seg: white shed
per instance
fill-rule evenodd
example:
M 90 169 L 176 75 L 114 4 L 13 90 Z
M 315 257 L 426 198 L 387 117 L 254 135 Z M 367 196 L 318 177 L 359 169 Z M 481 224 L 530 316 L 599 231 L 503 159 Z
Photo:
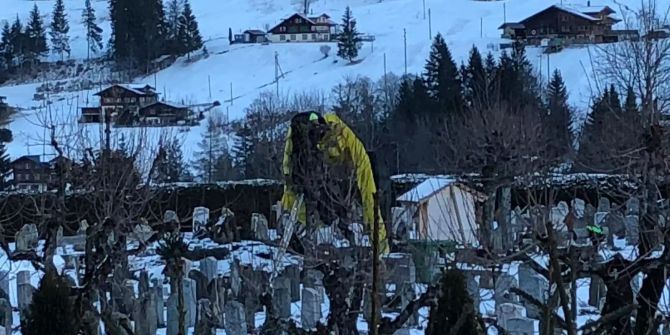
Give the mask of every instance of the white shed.
M 485 197 L 482 193 L 476 191 L 458 182 L 454 179 L 443 177 L 430 177 L 409 191 L 397 198 L 399 203 L 413 212 L 414 224 L 417 239 L 422 239 L 434 241 L 454 241 L 460 244 L 469 245 L 478 245 L 477 213 L 478 203 L 484 201 Z

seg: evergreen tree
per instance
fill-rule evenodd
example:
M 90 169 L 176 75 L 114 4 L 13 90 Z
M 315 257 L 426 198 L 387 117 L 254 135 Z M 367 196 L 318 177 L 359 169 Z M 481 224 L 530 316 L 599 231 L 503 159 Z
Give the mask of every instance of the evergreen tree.
M 61 57 L 61 61 L 63 58 L 63 54 L 67 53 L 69 57 L 71 51 L 69 43 L 69 25 L 64 5 L 63 0 L 56 0 L 54 7 L 51 25 L 50 26 L 50 34 L 52 49 L 53 52 L 59 54 Z
M 34 293 L 32 298 L 32 302 L 28 308 L 26 315 L 21 321 L 21 328 L 22 334 L 31 335 L 51 334 L 56 335 L 71 335 L 77 333 L 76 323 L 72 316 L 74 313 L 74 307 L 70 298 L 70 293 L 71 289 L 66 279 L 48 270 L 40 281 L 40 285 Z
M 616 151 L 620 148 L 620 141 L 615 137 L 616 131 L 621 129 L 618 121 L 620 116 L 614 113 L 622 107 L 613 105 L 619 99 L 611 95 L 617 95 L 616 91 L 613 92 L 606 88 L 602 95 L 595 100 L 585 123 L 580 139 L 577 169 L 588 172 L 615 173 L 621 168 L 625 168 L 618 159 Z
M 6 21 L 4 24 L 0 33 L 0 70 L 6 71 L 13 66 L 14 53 L 14 47 L 12 39 L 10 24 Z
M 356 28 L 356 21 L 349 6 L 347 6 L 342 20 L 343 31 L 338 38 L 338 56 L 353 62 L 354 59 L 358 57 L 358 52 L 360 49 L 362 41 L 360 34 Z
M 568 153 L 572 143 L 572 134 L 571 129 L 572 121 L 571 111 L 568 102 L 568 96 L 566 87 L 559 71 L 555 70 L 549 84 L 547 96 L 547 114 L 544 121 L 545 127 L 544 133 L 547 139 L 550 152 L 547 153 L 552 159 L 564 157 Z
M 487 74 L 481 55 L 476 47 L 473 46 L 470 52 L 468 63 L 463 72 L 462 79 L 463 77 L 464 97 L 469 106 L 483 106 L 487 105 Z
M 22 59 L 27 51 L 27 47 L 28 42 L 27 37 L 24 31 L 24 27 L 18 16 L 17 16 L 14 22 L 11 27 L 10 32 L 10 37 L 12 46 L 13 56 L 17 60 L 17 64 L 18 63 L 22 62 Z
M 87 49 L 87 59 L 90 59 L 90 52 L 96 53 L 103 48 L 102 38 L 102 34 L 103 30 L 97 25 L 95 11 L 91 4 L 91 0 L 85 0 L 85 7 L 82 13 L 82 22 L 86 30 L 86 35 L 88 48 Z
M 7 179 L 11 171 L 11 167 L 10 163 L 11 163 L 4 141 L 0 141 L 0 190 L 6 190 L 9 185 Z
M 440 281 L 440 292 L 437 305 L 431 308 L 429 315 L 428 326 L 425 333 L 427 335 L 438 335 L 451 333 L 465 335 L 475 335 L 483 333 L 477 323 L 473 312 L 474 308 L 472 299 L 468 294 L 466 287 L 465 279 L 462 273 L 457 270 L 450 269 L 445 271 Z
M 232 28 L 229 27 L 228 33 L 229 43 L 232 44 L 233 44 L 234 40 L 233 39 L 233 35 Z
M 425 67 L 425 71 L 424 75 L 427 89 L 431 97 L 437 104 L 438 120 L 444 120 L 448 116 L 455 117 L 462 111 L 463 101 L 461 81 L 460 74 L 449 49 L 441 34 L 438 34 L 435 38 Z
M 117 61 L 124 62 L 134 68 L 148 64 L 150 61 L 163 54 L 166 48 L 165 43 L 166 28 L 165 23 L 165 16 L 162 0 L 110 0 L 110 14 L 112 33 L 110 44 L 112 54 Z
M 168 50 L 170 54 L 176 55 L 180 54 L 184 48 L 180 39 L 180 26 L 179 19 L 183 11 L 182 7 L 183 7 L 180 0 L 170 0 L 167 5 L 166 20 L 166 38 L 168 46 Z
M 207 126 L 206 131 L 202 133 L 202 138 L 198 145 L 198 149 L 195 153 L 195 160 L 192 164 L 203 182 L 211 182 L 229 179 L 234 179 L 233 164 L 226 141 L 227 139 L 222 130 L 223 126 L 218 117 L 210 116 L 207 121 Z
M 197 21 L 192 11 L 189 1 L 185 0 L 184 9 L 179 19 L 179 35 L 183 48 L 183 52 L 187 53 L 190 60 L 190 53 L 203 47 L 203 42 L 199 30 Z
M 237 133 L 237 137 L 233 149 L 233 155 L 235 159 L 235 165 L 242 178 L 250 179 L 256 177 L 254 169 L 254 165 L 255 143 L 254 134 L 250 127 L 245 123 L 239 130 Z
M 184 161 L 183 154 L 181 148 L 181 144 L 178 139 L 173 139 L 164 144 L 159 150 L 154 162 L 154 172 L 152 176 L 153 181 L 157 183 L 168 183 L 192 181 L 192 178 L 187 165 Z
M 29 21 L 25 29 L 26 41 L 26 47 L 27 55 L 32 62 L 36 62 L 49 51 L 47 44 L 46 31 L 36 3 L 30 13 Z

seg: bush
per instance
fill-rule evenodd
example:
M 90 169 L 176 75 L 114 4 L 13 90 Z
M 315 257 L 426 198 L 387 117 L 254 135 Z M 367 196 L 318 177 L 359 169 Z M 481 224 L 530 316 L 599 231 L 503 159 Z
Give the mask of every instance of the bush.
M 34 292 L 32 302 L 27 311 L 25 318 L 21 320 L 22 335 L 41 335 L 45 334 L 56 335 L 73 335 L 77 334 L 75 322 L 73 304 L 69 298 L 71 289 L 70 285 L 66 279 L 56 274 L 45 274 L 41 281 L 38 289 Z

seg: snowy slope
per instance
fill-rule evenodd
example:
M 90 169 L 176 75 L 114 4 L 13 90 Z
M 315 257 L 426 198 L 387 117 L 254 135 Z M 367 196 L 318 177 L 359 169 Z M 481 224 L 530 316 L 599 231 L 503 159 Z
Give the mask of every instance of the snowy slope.
M 367 76 L 375 80 L 383 74 L 385 57 L 387 71 L 399 74 L 404 73 L 403 28 L 407 35 L 407 70 L 411 73 L 421 72 L 430 49 L 429 20 L 424 18 L 422 0 L 317 0 L 311 7 L 315 14 L 325 12 L 338 21 L 347 5 L 351 6 L 361 32 L 376 36 L 375 44 L 365 43 L 360 55 L 362 62 L 349 66 L 342 61 L 334 62 L 335 44 L 329 58 L 324 60 L 318 48 L 324 43 L 302 43 L 263 45 L 228 45 L 229 26 L 235 34 L 249 28 L 260 29 L 277 24 L 281 19 L 299 10 L 301 1 L 291 0 L 191 0 L 211 57 L 191 63 L 182 58 L 169 68 L 147 78 L 137 78 L 135 82 L 145 82 L 156 86 L 169 100 L 202 103 L 214 100 L 224 101 L 234 97 L 233 104 L 225 103 L 219 109 L 234 119 L 244 115 L 244 108 L 263 91 L 274 90 L 275 52 L 285 76 L 279 84 L 282 93 L 313 92 L 327 93 L 347 76 Z M 550 0 L 509 0 L 501 1 L 445 0 L 425 0 L 426 6 L 432 14 L 432 35 L 441 32 L 445 37 L 457 62 L 463 61 L 474 44 L 481 50 L 497 53 L 496 47 L 501 41 L 498 26 L 505 20 L 516 21 L 557 2 Z M 592 85 L 589 48 L 571 48 L 549 57 L 549 70 L 556 68 L 561 70 L 568 86 L 571 103 L 583 111 L 588 104 Z M 12 124 L 16 139 L 9 147 L 12 158 L 27 153 L 42 154 L 43 131 L 34 125 L 42 112 L 23 112 Z M 54 97 L 50 115 L 61 118 L 63 123 L 69 123 L 78 116 L 77 106 L 83 104 L 90 92 L 80 92 Z M 85 40 L 79 20 L 83 0 L 65 0 L 72 27 L 73 58 L 86 58 Z M 37 107 L 38 103 L 32 100 L 36 84 L 0 88 L 0 95 L 8 96 L 10 103 L 24 108 Z M 25 0 L 3 0 L 3 9 L 0 13 L 0 20 L 12 20 L 17 14 L 25 20 L 33 3 Z M 185 140 L 184 153 L 189 157 L 200 137 L 202 126 L 180 134 Z M 110 29 L 106 1 L 96 1 L 94 4 L 107 41 Z M 547 72 L 547 57 L 541 55 L 539 50 L 530 48 L 528 52 L 529 59 L 544 76 Z M 640 5 L 638 0 L 593 0 L 592 5 L 608 5 L 618 11 L 621 4 L 635 8 Z M 51 11 L 53 0 L 36 1 L 45 16 Z M 97 126 L 87 126 L 93 135 L 99 133 Z M 570 0 L 575 4 L 586 5 L 586 0 Z M 211 100 L 207 81 L 211 82 Z M 664 6 L 669 0 L 662 0 Z

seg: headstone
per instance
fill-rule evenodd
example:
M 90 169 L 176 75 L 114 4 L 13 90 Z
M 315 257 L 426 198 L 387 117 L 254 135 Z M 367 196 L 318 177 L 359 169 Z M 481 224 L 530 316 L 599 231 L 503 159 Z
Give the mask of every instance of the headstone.
M 582 245 L 590 243 L 589 240 L 589 233 L 587 229 L 585 228 L 575 228 L 574 230 L 575 240 L 576 244 L 581 245 Z
M 252 231 L 254 232 L 256 240 L 263 241 L 268 241 L 269 239 L 268 226 L 268 222 L 264 215 L 257 213 L 253 213 L 251 221 Z
M 233 297 L 239 297 L 241 292 L 242 281 L 240 271 L 240 260 L 236 258 L 231 263 L 230 285 Z
M 303 329 L 310 330 L 315 329 L 317 324 L 321 318 L 321 300 L 320 293 L 316 289 L 312 288 L 303 288 L 302 293 L 301 320 Z
M 0 290 L 2 290 L 2 292 L 0 292 L 0 298 L 3 297 L 9 297 L 10 291 L 9 272 L 7 271 L 0 271 Z
M 161 282 L 157 279 L 152 279 L 153 286 L 151 289 L 154 296 L 155 301 L 156 301 L 155 305 L 156 309 L 157 323 L 158 327 L 161 328 L 166 326 L 164 311 L 165 307 L 164 305 L 163 286 Z
M 22 226 L 20 230 L 16 233 L 15 239 L 16 243 L 16 251 L 24 251 L 33 250 L 37 247 L 39 235 L 37 228 L 35 224 L 27 224 Z
M 291 314 L 291 284 L 290 279 L 285 276 L 279 276 L 274 280 L 273 287 L 273 302 L 275 311 L 278 318 L 282 319 L 286 319 L 290 318 Z
M 140 295 L 145 294 L 150 292 L 150 287 L 148 271 L 142 270 L 139 276 L 139 280 L 138 291 Z
M 31 275 L 29 271 L 21 271 L 17 273 L 17 298 L 18 306 L 20 311 L 24 311 L 29 306 L 32 301 L 33 294 L 36 289 L 32 286 L 30 281 Z
M 300 287 L 300 269 L 298 265 L 292 264 L 284 267 L 284 275 L 290 280 L 291 290 L 291 302 L 295 302 L 300 301 L 301 294 Z
M 622 237 L 625 236 L 626 227 L 625 226 L 625 220 L 622 214 L 618 211 L 610 211 L 610 213 L 606 216 L 605 221 L 605 225 L 610 228 L 610 230 L 614 235 Z
M 186 313 L 186 328 L 181 331 L 179 329 L 179 323 L 178 300 L 178 296 L 176 292 L 172 292 L 168 298 L 167 303 L 167 335 L 175 335 L 186 334 L 186 330 L 188 326 L 188 310 Z
M 200 271 L 196 269 L 194 269 L 188 272 L 188 278 L 192 279 L 195 285 L 196 295 L 196 301 L 201 299 L 208 298 L 208 292 L 207 290 L 209 282 L 206 276 Z
M 633 215 L 625 216 L 625 229 L 626 243 L 629 245 L 637 245 L 639 241 L 639 220 L 638 216 Z
M 383 258 L 388 275 L 387 276 L 387 282 L 399 285 L 406 282 L 412 283 L 416 283 L 416 268 L 411 254 L 405 253 L 392 253 Z
M 184 303 L 187 309 L 187 326 L 191 327 L 195 326 L 196 321 L 197 303 L 197 291 L 196 284 L 194 280 L 187 278 L 183 278 L 184 288 Z
M 609 214 L 609 212 L 596 212 L 594 215 L 594 223 L 597 225 L 604 226 L 606 223 L 606 219 Z
M 310 269 L 305 272 L 303 280 L 303 287 L 316 289 L 319 295 L 320 302 L 322 300 L 325 293 L 325 289 L 323 285 L 323 281 L 324 275 L 319 271 Z
M 508 329 L 508 321 L 511 319 L 524 317 L 524 307 L 520 305 L 513 303 L 503 303 L 496 306 L 496 314 L 498 325 L 504 329 Z
M 235 301 L 228 301 L 225 305 L 225 327 L 227 335 L 247 335 L 247 323 L 245 317 L 245 310 L 244 305 L 239 302 Z
M 139 296 L 138 301 L 135 305 L 134 322 L 135 320 L 135 335 L 155 335 L 158 328 L 156 310 L 156 299 L 152 292 L 147 292 Z
M 143 243 L 147 241 L 153 236 L 154 232 L 153 230 L 146 220 L 142 218 L 142 219 L 139 224 L 135 225 L 133 229 L 133 233 L 134 237 Z
M 200 261 L 200 271 L 206 276 L 207 280 L 207 284 L 217 277 L 218 271 L 218 261 L 213 257 L 208 257 Z
M 209 208 L 205 207 L 195 207 L 193 211 L 193 216 L 192 220 L 193 224 L 192 231 L 195 233 L 200 231 L 204 229 L 208 222 L 210 213 Z
M 546 279 L 538 274 L 533 274 L 526 278 L 519 278 L 520 289 L 527 293 L 534 298 L 542 303 L 546 302 L 545 296 L 546 296 L 548 289 L 548 283 Z M 540 309 L 536 306 L 528 302 L 524 302 L 526 309 L 528 317 L 533 318 L 539 319 L 541 315 Z
M 579 218 L 583 218 L 584 216 L 585 206 L 586 204 L 584 200 L 578 198 L 574 198 L 571 203 L 574 210 L 575 215 Z
M 401 284 L 400 286 L 401 306 L 401 310 L 404 310 L 409 303 L 416 300 L 416 293 L 414 283 L 408 282 Z M 419 317 L 418 313 L 412 313 L 412 315 L 405 324 L 404 326 L 409 327 L 415 327 L 419 325 Z
M 210 300 L 212 303 L 212 312 L 219 316 L 217 319 L 219 328 L 225 328 L 224 319 L 224 313 L 226 297 L 226 284 L 227 280 L 221 277 L 217 277 L 217 278 L 210 282 L 209 288 Z
M 494 294 L 494 298 L 497 306 L 506 303 L 510 303 L 517 302 L 517 296 L 509 291 L 513 287 L 518 287 L 517 279 L 512 276 L 508 274 L 503 273 L 496 279 L 495 283 Z
M 89 225 L 87 222 L 87 220 L 81 220 L 79 224 L 78 230 L 77 230 L 76 234 L 79 235 L 86 235 L 86 232 L 89 226 Z
M 601 299 L 605 298 L 607 292 L 607 288 L 603 279 L 599 276 L 593 275 L 590 279 L 589 294 L 589 298 L 588 302 L 591 306 L 599 308 Z
M 640 203 L 638 198 L 634 197 L 629 199 L 626 203 L 626 215 L 639 215 L 640 213 Z
M 595 213 L 598 211 L 590 204 L 586 204 L 584 211 L 584 214 L 583 221 L 585 225 L 593 225 L 595 218 Z
M 8 299 L 0 299 L 0 329 L 4 330 L 7 335 L 10 335 L 12 332 L 13 318 L 13 314 L 12 307 Z
M 557 230 L 563 230 L 565 226 L 564 221 L 569 211 L 567 203 L 561 200 L 557 206 L 552 208 L 550 212 L 550 219 L 552 223 L 553 223 Z
M 321 227 L 317 229 L 316 234 L 316 241 L 317 245 L 332 245 L 334 244 L 335 236 L 335 231 L 334 227 L 331 225 L 329 226 Z
M 212 304 L 210 300 L 206 299 L 202 299 L 198 301 L 197 319 L 195 327 L 195 335 L 216 335 L 216 327 L 218 324 L 218 315 L 215 314 L 212 308 Z
M 609 212 L 610 210 L 610 206 L 611 206 L 609 198 L 601 196 L 598 200 L 598 204 L 597 211 L 600 212 Z
M 163 222 L 168 223 L 179 223 L 179 219 L 178 216 L 175 211 L 171 210 L 168 210 L 164 212 Z
M 517 318 L 511 318 L 506 321 L 506 329 L 510 335 L 534 335 L 534 320 L 529 318 L 519 317 Z

